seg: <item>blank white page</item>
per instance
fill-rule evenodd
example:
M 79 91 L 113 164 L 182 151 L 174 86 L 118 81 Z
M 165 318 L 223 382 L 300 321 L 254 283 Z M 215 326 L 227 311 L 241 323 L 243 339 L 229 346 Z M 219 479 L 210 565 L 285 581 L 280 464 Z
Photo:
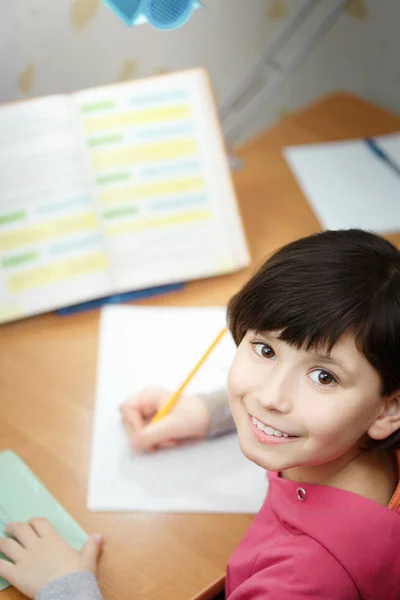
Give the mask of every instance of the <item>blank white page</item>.
M 356 227 L 374 231 L 380 233 L 400 231 L 400 177 L 383 161 L 372 152 L 363 140 L 349 140 L 349 141 L 291 147 L 284 149 L 284 155 L 297 180 L 300 187 L 323 228 L 336 230 Z M 379 145 L 400 168 L 400 133 L 375 138 Z
M 148 386 L 162 386 L 171 390 L 177 388 L 225 324 L 225 308 L 188 308 L 126 307 L 110 306 L 103 309 L 101 316 L 97 388 L 88 499 L 88 509 L 94 511 L 134 511 L 255 513 L 260 507 L 265 496 L 267 485 L 265 471 L 244 458 L 240 450 L 236 433 L 213 439 L 189 443 L 174 449 L 145 454 L 132 452 L 127 443 L 120 420 L 119 405 L 131 395 Z M 227 371 L 235 350 L 231 334 L 226 334 L 186 388 L 187 393 L 213 390 L 226 384 Z

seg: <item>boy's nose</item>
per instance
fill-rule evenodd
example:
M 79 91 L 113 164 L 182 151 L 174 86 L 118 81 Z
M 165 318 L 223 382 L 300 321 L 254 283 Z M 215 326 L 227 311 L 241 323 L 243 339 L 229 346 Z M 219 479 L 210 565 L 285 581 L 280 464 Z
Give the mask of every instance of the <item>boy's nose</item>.
M 292 409 L 292 399 L 293 391 L 288 381 L 284 378 L 273 378 L 267 383 L 269 384 L 262 387 L 257 390 L 257 395 L 260 402 L 263 407 L 268 410 L 275 411 L 285 414 L 289 413 Z
M 274 394 L 263 393 L 259 397 L 260 402 L 263 407 L 264 408 L 271 411 L 275 411 L 279 412 L 283 414 L 288 414 L 291 410 L 292 405 L 289 399 L 283 396 Z

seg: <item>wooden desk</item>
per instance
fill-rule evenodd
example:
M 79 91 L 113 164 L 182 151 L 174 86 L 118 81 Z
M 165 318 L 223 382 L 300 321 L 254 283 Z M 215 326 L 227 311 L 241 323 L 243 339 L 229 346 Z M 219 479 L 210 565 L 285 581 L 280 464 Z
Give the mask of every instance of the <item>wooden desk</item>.
M 98 311 L 62 318 L 50 314 L 0 327 L 0 448 L 11 448 L 22 457 L 66 508 L 88 532 L 103 532 L 108 540 L 99 571 L 100 584 L 106 600 L 186 600 L 195 597 L 214 582 L 218 582 L 214 590 L 221 588 L 224 569 L 228 557 L 250 522 L 250 516 L 147 514 L 91 514 L 85 509 L 95 383 L 98 319 Z M 318 230 L 319 226 L 290 173 L 280 153 L 283 146 L 387 133 L 400 129 L 400 118 L 343 93 L 325 99 L 281 123 L 243 148 L 239 154 L 245 161 L 245 168 L 234 176 L 252 255 L 256 264 L 280 245 Z M 150 302 L 159 305 L 223 305 L 250 274 L 250 269 L 237 274 L 190 283 L 183 291 Z M 13 589 L 2 594 L 3 600 L 20 598 Z M 400 244 L 400 234 L 391 238 Z

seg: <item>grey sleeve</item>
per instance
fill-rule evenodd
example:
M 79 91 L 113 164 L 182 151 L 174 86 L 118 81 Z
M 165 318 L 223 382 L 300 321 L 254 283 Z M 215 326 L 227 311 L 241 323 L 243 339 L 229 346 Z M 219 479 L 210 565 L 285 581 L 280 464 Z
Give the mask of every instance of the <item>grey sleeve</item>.
M 78 571 L 52 581 L 43 586 L 35 596 L 35 600 L 103 600 L 95 578 L 91 572 L 87 571 Z
M 210 415 L 210 426 L 207 437 L 214 437 L 234 431 L 236 428 L 230 409 L 228 392 L 226 388 L 222 388 L 214 392 L 202 394 L 199 394 L 205 403 Z

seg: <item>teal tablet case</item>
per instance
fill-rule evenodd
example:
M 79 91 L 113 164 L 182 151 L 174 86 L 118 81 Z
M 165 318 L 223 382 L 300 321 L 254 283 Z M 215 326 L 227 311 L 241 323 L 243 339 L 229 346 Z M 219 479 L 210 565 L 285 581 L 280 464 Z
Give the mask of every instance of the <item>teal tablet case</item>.
M 30 470 L 27 466 L 16 454 L 9 450 L 0 452 L 0 536 L 4 537 L 7 523 L 18 521 L 26 521 L 34 517 L 44 517 L 50 520 L 60 535 L 75 549 L 80 550 L 87 536 L 80 527 L 62 507 Z M 10 585 L 0 577 L 0 592 Z

